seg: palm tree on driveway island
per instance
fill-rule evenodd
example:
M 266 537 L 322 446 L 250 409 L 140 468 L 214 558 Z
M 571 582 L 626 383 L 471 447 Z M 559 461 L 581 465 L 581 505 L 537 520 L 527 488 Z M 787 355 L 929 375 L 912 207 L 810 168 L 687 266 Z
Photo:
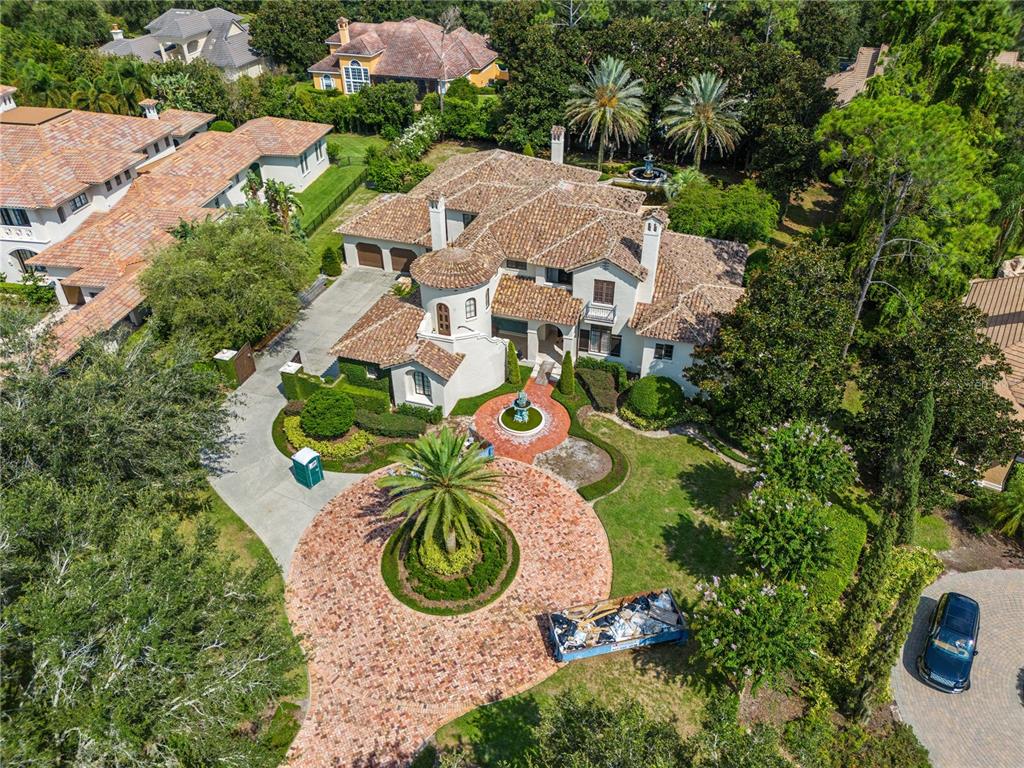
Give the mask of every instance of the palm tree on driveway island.
M 694 153 L 695 167 L 700 170 L 702 158 L 706 157 L 710 145 L 714 143 L 723 155 L 734 150 L 738 138 L 746 132 L 740 123 L 739 107 L 742 99 L 725 95 L 729 83 L 710 71 L 692 77 L 682 93 L 674 95 L 669 101 L 665 109 L 662 124 L 666 129 L 666 136 L 671 144 L 682 138 L 686 143 L 686 148 Z
M 494 532 L 493 520 L 502 516 L 497 504 L 496 484 L 501 474 L 487 467 L 487 460 L 473 448 L 463 451 L 463 438 L 445 427 L 439 434 L 422 436 L 406 448 L 399 461 L 403 468 L 398 473 L 381 478 L 377 484 L 389 491 L 391 498 L 385 517 L 405 516 L 407 525 L 405 535 L 419 541 L 430 540 L 440 531 L 448 555 L 467 543 L 476 543 L 476 532 L 488 535 Z
M 609 139 L 633 141 L 638 138 L 645 125 L 646 108 L 642 100 L 642 80 L 632 78 L 632 73 L 623 61 L 610 56 L 601 59 L 591 71 L 585 84 L 574 84 L 571 90 L 577 96 L 568 102 L 565 115 L 571 126 L 584 125 L 589 147 L 598 142 L 597 166 L 599 173 L 603 163 L 605 147 Z

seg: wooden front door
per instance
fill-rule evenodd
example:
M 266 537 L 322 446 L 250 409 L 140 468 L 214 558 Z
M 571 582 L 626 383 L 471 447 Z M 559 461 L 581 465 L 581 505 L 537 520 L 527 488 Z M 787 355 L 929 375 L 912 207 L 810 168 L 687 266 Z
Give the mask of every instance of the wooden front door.
M 392 269 L 397 272 L 408 273 L 412 262 L 416 258 L 416 254 L 412 250 L 401 248 L 391 248 L 391 255 Z
M 373 267 L 379 269 L 384 268 L 382 251 L 379 246 L 371 244 L 362 243 L 358 243 L 356 247 L 358 263 L 362 266 Z
M 437 313 L 437 330 L 440 335 L 449 336 L 451 335 L 450 315 L 448 306 L 442 303 L 437 305 L 436 311 Z

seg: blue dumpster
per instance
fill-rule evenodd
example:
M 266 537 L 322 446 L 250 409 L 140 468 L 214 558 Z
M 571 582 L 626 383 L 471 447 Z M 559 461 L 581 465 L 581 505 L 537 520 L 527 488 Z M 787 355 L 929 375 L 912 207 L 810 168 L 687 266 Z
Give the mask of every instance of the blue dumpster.
M 308 447 L 301 449 L 292 455 L 293 473 L 297 481 L 307 488 L 311 488 L 323 480 L 323 469 L 320 454 Z

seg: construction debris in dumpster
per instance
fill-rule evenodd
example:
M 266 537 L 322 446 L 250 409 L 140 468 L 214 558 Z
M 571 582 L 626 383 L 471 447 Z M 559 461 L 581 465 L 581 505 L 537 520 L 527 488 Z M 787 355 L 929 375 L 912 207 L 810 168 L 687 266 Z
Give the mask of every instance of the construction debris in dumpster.
M 628 643 L 648 638 L 653 642 L 660 642 L 658 635 L 666 634 L 665 640 L 678 639 L 681 633 L 685 634 L 685 623 L 669 590 L 659 592 L 643 593 L 628 597 L 610 599 L 586 606 L 549 614 L 553 636 L 559 651 L 559 657 L 586 649 Z

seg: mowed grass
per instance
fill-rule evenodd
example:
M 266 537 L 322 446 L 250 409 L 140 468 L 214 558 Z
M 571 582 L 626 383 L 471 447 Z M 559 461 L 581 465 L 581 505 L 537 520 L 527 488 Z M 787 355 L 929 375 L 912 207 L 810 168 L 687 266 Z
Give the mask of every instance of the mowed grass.
M 725 521 L 748 487 L 749 481 L 700 445 L 684 437 L 646 438 L 596 414 L 587 421 L 587 428 L 625 453 L 630 461 L 630 476 L 618 491 L 597 502 L 594 508 L 607 530 L 613 563 L 613 595 L 670 587 L 681 602 L 688 603 L 696 594 L 695 583 L 712 575 L 729 573 L 737 569 Z M 671 645 L 571 662 L 545 681 L 521 695 L 473 710 L 440 729 L 436 736 L 439 745 L 469 744 L 475 762 L 483 766 L 497 766 L 502 759 L 513 761 L 532 746 L 532 727 L 555 693 L 571 688 L 581 688 L 603 702 L 618 703 L 631 698 L 642 702 L 654 716 L 671 721 L 684 736 L 694 732 L 706 693 L 702 675 L 690 662 L 690 648 Z
M 343 237 L 335 231 L 343 221 L 377 197 L 379 193 L 368 188 L 364 184 L 359 187 L 340 205 L 338 209 L 325 220 L 309 237 L 308 245 L 312 253 L 320 255 L 326 247 L 341 248 Z
M 365 135 L 350 133 L 332 133 L 327 136 L 328 147 L 334 150 L 343 157 L 362 158 L 371 146 L 382 148 L 387 145 L 387 141 L 376 135 Z
M 942 516 L 932 514 L 923 516 L 918 519 L 914 533 L 913 544 L 937 552 L 948 550 L 950 546 L 949 527 L 948 523 Z
M 304 220 L 315 218 L 331 203 L 336 195 L 362 173 L 363 165 L 355 165 L 329 166 L 314 182 L 296 196 L 302 207 L 301 215 Z

